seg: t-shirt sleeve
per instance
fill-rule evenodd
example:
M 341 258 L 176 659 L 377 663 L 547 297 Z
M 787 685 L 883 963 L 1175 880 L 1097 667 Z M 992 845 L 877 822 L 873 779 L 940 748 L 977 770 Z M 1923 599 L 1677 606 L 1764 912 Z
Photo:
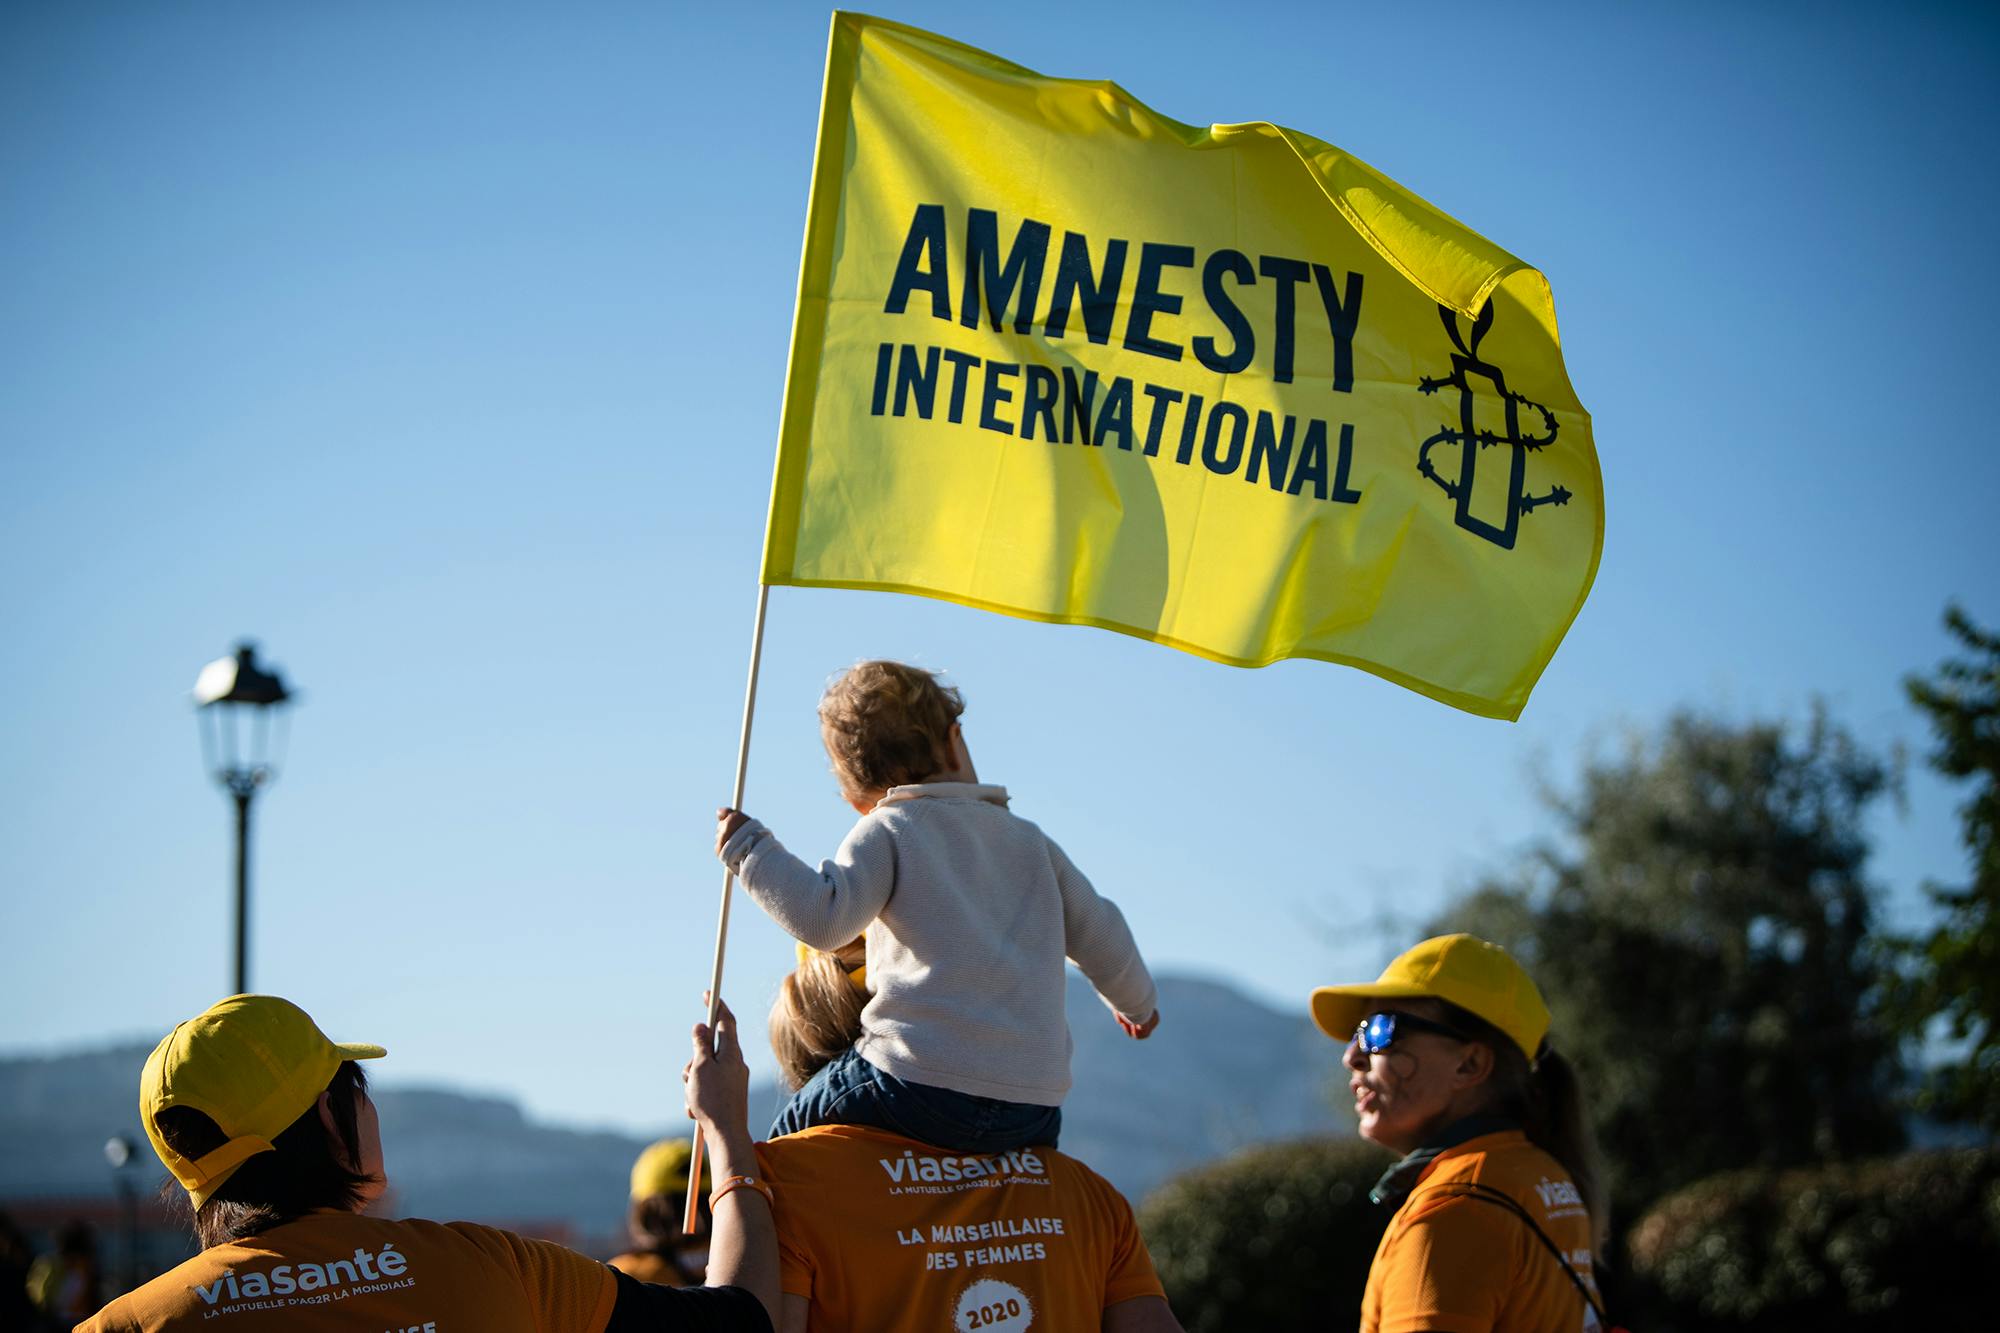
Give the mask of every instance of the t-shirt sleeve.
M 1451 1199 L 1432 1205 L 1411 1221 L 1378 1257 L 1382 1316 L 1379 1333 L 1417 1333 L 1421 1330 L 1438 1330 L 1442 1333 L 1491 1333 L 1502 1298 L 1516 1279 L 1514 1247 L 1510 1238 L 1495 1232 L 1494 1220 L 1514 1221 L 1498 1208 L 1468 1199 Z
M 611 1316 L 616 1294 L 615 1272 L 603 1264 L 554 1243 L 524 1238 L 512 1233 L 460 1223 L 452 1227 L 506 1263 L 517 1276 L 536 1328 L 544 1333 L 602 1333 Z
M 776 1211 L 775 1218 L 777 1225 L 781 1292 L 810 1299 L 814 1291 L 814 1269 L 810 1255 L 799 1243 L 796 1217 L 784 1211 Z M 774 1154 L 766 1150 L 767 1144 L 756 1144 L 759 1165 L 766 1181 L 782 1194 L 789 1197 L 788 1185 L 782 1174 L 782 1168 L 774 1159 Z
M 809 1257 L 795 1245 L 790 1243 L 781 1231 L 779 1247 L 780 1275 L 780 1288 L 783 1293 L 810 1299 L 814 1291 L 814 1271 Z
M 1116 1189 L 1100 1179 L 1097 1183 L 1106 1195 L 1110 1207 L 1111 1253 L 1104 1290 L 1103 1303 L 1106 1307 L 1131 1299 L 1147 1296 L 1164 1296 L 1164 1290 L 1139 1230 L 1129 1203 Z
M 625 1274 L 615 1273 L 615 1305 L 603 1333 L 655 1333 L 664 1328 L 680 1333 L 773 1333 L 768 1314 L 752 1292 L 740 1287 L 709 1287 L 673 1288 L 641 1282 Z

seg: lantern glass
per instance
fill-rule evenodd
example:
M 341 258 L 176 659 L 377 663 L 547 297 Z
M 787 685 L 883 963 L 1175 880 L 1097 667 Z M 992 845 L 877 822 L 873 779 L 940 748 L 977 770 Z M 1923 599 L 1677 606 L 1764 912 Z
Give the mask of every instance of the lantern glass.
M 274 779 L 283 761 L 289 733 L 287 705 L 292 695 L 275 671 L 266 671 L 256 664 L 253 645 L 245 644 L 231 657 L 216 660 L 202 670 L 193 692 L 205 765 L 217 782 L 236 795 L 245 796 Z

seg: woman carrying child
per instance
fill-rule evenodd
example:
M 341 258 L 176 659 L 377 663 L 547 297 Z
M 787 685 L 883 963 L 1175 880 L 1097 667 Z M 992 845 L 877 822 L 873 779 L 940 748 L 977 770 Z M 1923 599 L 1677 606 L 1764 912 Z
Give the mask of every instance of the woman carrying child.
M 1039 1145 L 995 1156 L 953 1156 L 875 1127 L 828 1124 L 774 1139 L 756 1148 L 765 1179 L 786 1203 L 777 1213 L 781 1300 L 778 1333 L 932 1333 L 941 1328 L 1088 1330 L 1098 1333 L 1185 1333 L 1171 1309 L 1127 1199 L 1083 1162 Z M 783 982 L 768 1024 L 785 1086 L 795 1089 L 857 1040 L 867 991 L 850 959 L 801 947 L 799 966 Z M 885 1162 L 921 1181 L 939 1182 L 908 1189 L 894 1182 Z M 993 1244 L 935 1238 L 993 1237 Z
M 963 697 L 924 669 L 873 660 L 854 667 L 830 685 L 819 707 L 822 736 L 844 797 L 861 817 L 832 859 L 814 869 L 787 851 L 763 824 L 736 811 L 718 812 L 717 852 L 763 909 L 797 940 L 833 952 L 863 934 L 869 992 L 858 1040 L 814 1075 L 782 1111 L 772 1129 L 773 1137 L 822 1124 L 868 1125 L 967 1153 L 1057 1143 L 1069 1074 L 1070 1041 L 1064 1014 L 1064 960 L 1074 960 L 1129 1035 L 1144 1039 L 1158 1023 L 1156 988 L 1118 907 L 1098 894 L 1053 840 L 1008 810 L 1005 788 L 979 783 L 959 721 Z

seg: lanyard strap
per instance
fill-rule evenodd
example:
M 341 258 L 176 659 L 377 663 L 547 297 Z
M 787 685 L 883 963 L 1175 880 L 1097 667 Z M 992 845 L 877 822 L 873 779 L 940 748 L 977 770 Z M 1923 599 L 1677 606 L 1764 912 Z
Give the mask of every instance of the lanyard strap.
M 1480 1199 L 1503 1207 L 1520 1218 L 1555 1259 L 1583 1297 L 1603 1328 L 1609 1330 L 1611 1326 L 1602 1306 L 1561 1250 L 1517 1200 L 1503 1191 L 1473 1182 L 1461 1182 L 1453 1185 L 1440 1186 L 1436 1190 L 1427 1192 Z

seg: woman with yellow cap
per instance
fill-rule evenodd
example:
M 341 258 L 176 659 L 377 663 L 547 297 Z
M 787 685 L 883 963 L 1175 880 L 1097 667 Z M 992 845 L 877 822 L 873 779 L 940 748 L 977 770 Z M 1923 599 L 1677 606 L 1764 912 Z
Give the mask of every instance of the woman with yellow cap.
M 1577 1082 L 1569 1065 L 1547 1042 L 1550 1014 L 1528 974 L 1500 947 L 1461 933 L 1427 940 L 1394 960 L 1376 982 L 1319 988 L 1312 994 L 1312 1016 L 1324 1033 L 1347 1044 L 1344 1055 L 1361 1135 L 1401 1155 L 1370 1194 L 1376 1202 L 1396 1208 L 1371 1266 L 1359 1324 L 1364 1333 L 1551 1333 L 1604 1328 L 1592 1261 L 1604 1240 L 1606 1215 L 1593 1146 Z
M 201 1253 L 102 1309 L 79 1330 L 178 1333 L 227 1315 L 235 1333 L 302 1327 L 357 1330 L 618 1333 L 639 1329 L 769 1333 L 777 1301 L 776 1241 L 770 1203 L 747 1131 L 747 1071 L 726 1006 L 714 1027 L 694 1028 L 694 1054 L 684 1072 L 689 1116 L 701 1123 L 717 1178 L 709 1287 L 680 1290 L 642 1284 L 565 1248 L 476 1225 L 370 1217 L 365 1210 L 387 1187 L 379 1125 L 359 1062 L 385 1055 L 380 1046 L 333 1043 L 299 1007 L 274 996 L 238 995 L 177 1026 L 156 1048 L 141 1074 L 140 1107 L 144 1127 L 162 1162 L 189 1194 Z
M 642 1282 L 674 1287 L 697 1285 L 703 1281 L 708 1242 L 707 1209 L 698 1201 L 698 1229 L 692 1236 L 681 1231 L 693 1147 L 687 1137 L 660 1139 L 642 1151 L 631 1170 L 628 1226 L 634 1248 L 607 1261 L 610 1266 Z

